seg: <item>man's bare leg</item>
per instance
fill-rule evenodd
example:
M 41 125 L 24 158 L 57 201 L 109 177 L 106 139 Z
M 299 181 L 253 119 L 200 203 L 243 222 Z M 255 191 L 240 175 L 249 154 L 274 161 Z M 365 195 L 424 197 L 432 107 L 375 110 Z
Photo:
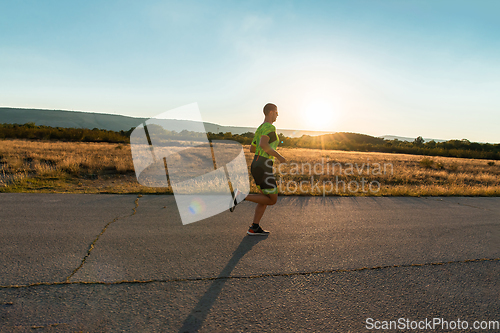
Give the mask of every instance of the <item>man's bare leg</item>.
M 265 212 L 267 205 L 258 203 L 256 207 L 254 217 L 253 224 L 259 224 L 262 217 Z
M 262 217 L 268 205 L 274 205 L 277 201 L 278 194 L 249 194 L 244 200 L 249 201 L 257 203 L 257 205 L 255 211 L 254 219 L 253 223 L 255 224 L 259 224 Z

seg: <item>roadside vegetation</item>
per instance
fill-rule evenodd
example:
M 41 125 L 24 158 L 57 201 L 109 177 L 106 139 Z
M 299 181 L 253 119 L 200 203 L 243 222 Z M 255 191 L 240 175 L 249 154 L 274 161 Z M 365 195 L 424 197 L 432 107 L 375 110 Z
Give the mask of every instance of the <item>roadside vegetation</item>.
M 318 136 L 311 136 L 305 135 L 299 138 L 292 138 L 279 134 L 280 147 L 293 148 L 309 148 L 313 149 L 370 152 L 376 152 L 464 158 L 495 160 L 500 160 L 500 144 L 478 143 L 465 140 L 452 140 L 444 142 L 430 141 L 425 143 L 421 136 L 410 142 L 396 140 L 387 140 L 357 133 L 335 133 Z M 53 141 L 121 143 L 126 144 L 130 143 L 129 137 L 133 129 L 117 132 L 97 129 L 61 128 L 55 128 L 47 126 L 38 126 L 32 123 L 22 125 L 12 124 L 0 124 L 0 139 L 20 139 Z M 227 139 L 236 141 L 248 146 L 253 138 L 253 133 L 249 132 L 243 134 L 219 133 L 213 133 L 209 132 L 207 137 L 211 140 Z M 199 133 L 184 131 L 180 133 L 170 132 L 170 137 L 198 137 Z
M 373 152 L 350 152 L 344 151 L 281 147 L 280 152 L 289 161 L 276 170 L 281 194 L 292 195 L 325 195 L 386 196 L 500 196 L 500 162 L 493 160 L 427 156 Z M 136 180 L 129 143 L 93 142 L 75 142 L 10 139 L 2 139 L 0 143 L 0 192 L 59 192 L 82 193 L 172 193 L 170 188 L 151 188 L 140 185 Z M 366 184 L 366 190 L 371 182 L 373 191 L 354 190 L 354 185 Z M 245 150 L 248 166 L 252 158 L 247 144 Z M 302 185 L 300 192 L 294 188 L 297 184 Z M 252 192 L 257 190 L 252 179 Z

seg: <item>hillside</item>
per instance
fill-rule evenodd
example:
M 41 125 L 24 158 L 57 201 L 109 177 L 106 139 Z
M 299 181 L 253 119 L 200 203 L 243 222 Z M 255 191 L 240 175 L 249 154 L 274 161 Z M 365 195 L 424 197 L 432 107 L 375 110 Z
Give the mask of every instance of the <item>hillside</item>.
M 0 107 L 0 124 L 19 124 L 34 123 L 39 126 L 41 125 L 53 127 L 95 129 L 96 128 L 104 130 L 121 131 L 127 131 L 148 119 L 149 118 L 138 118 L 120 115 L 74 111 L 12 108 Z M 224 133 L 229 132 L 233 134 L 242 134 L 248 132 L 255 132 L 256 127 L 247 127 L 225 126 L 207 122 L 203 122 L 207 132 L 218 133 L 222 132 Z M 295 130 L 279 129 L 279 132 L 286 136 L 293 137 L 299 137 L 303 135 L 308 135 L 315 136 L 330 133 L 323 131 L 315 131 Z M 196 127 L 193 121 L 179 120 L 171 119 L 169 125 L 169 129 L 180 131 L 184 129 L 189 130 Z
M 375 145 L 380 144 L 382 145 L 386 143 L 384 139 L 371 136 L 363 134 L 353 133 L 337 132 L 337 133 L 322 135 L 326 140 L 331 141 L 344 142 L 363 143 L 363 144 L 367 143 Z
M 38 125 L 42 125 L 54 127 L 75 128 L 82 128 L 91 129 L 95 128 L 116 131 L 127 130 L 138 125 L 143 122 L 146 118 L 136 118 L 118 115 L 95 113 L 58 110 L 24 109 L 14 108 L 0 108 L 0 123 L 13 124 L 23 124 L 32 122 Z
M 417 138 L 404 137 L 392 135 L 382 135 L 384 136 L 379 136 L 379 138 L 392 141 L 392 140 L 396 140 L 396 139 L 400 141 L 412 142 Z M 448 140 L 439 139 L 427 138 L 423 138 L 425 142 L 433 141 L 438 142 L 445 142 Z

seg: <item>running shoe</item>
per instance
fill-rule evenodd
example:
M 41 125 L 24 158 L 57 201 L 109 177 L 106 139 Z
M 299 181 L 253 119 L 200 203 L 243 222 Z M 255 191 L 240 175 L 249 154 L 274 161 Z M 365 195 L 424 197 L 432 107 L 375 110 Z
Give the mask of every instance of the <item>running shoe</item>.
M 230 209 L 229 207 L 230 212 L 233 212 L 235 208 L 239 202 L 237 201 L 238 197 L 243 193 L 238 189 L 236 189 L 234 193 L 234 196 L 230 204 Z M 240 201 L 240 202 L 244 200 L 245 199 L 241 200 Z
M 252 226 L 250 226 L 249 231 L 248 229 L 247 234 L 252 236 L 257 235 L 265 235 L 265 236 L 269 235 L 270 232 L 262 229 L 260 226 L 257 228 L 252 228 Z

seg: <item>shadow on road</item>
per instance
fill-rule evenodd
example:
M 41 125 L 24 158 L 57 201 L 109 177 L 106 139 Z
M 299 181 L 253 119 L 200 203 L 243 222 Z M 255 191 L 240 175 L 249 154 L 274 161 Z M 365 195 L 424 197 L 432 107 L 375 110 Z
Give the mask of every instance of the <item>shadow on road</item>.
M 178 333 L 197 332 L 202 325 L 207 315 L 214 303 L 217 299 L 227 279 L 216 279 L 210 286 L 206 292 L 185 320 Z M 229 277 L 232 271 L 236 266 L 242 257 L 251 250 L 254 245 L 263 240 L 267 239 L 267 236 L 245 236 L 238 247 L 233 253 L 232 257 L 223 269 L 218 276 L 218 278 Z

